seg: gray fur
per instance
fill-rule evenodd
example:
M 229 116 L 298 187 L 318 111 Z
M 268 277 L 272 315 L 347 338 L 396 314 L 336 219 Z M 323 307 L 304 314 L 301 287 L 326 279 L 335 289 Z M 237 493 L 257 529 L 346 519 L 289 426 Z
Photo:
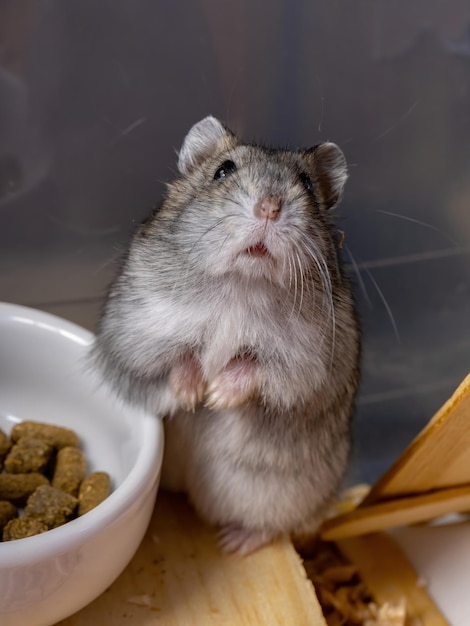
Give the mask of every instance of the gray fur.
M 93 356 L 103 375 L 124 395 L 163 416 L 173 416 L 167 421 L 164 483 L 187 491 L 197 510 L 213 524 L 239 526 L 258 541 L 242 541 L 238 551 L 245 552 L 283 533 L 315 528 L 337 490 L 346 466 L 350 443 L 350 419 L 359 378 L 359 335 L 349 283 L 341 268 L 329 210 L 340 200 L 347 175 L 345 158 L 339 148 L 330 142 L 305 151 L 272 150 L 243 144 L 211 116 L 190 129 L 177 162 L 182 176 L 170 184 L 162 207 L 136 231 L 118 277 L 110 289 L 98 330 Z M 253 206 L 262 198 L 275 197 L 283 203 L 278 219 L 264 220 L 254 217 Z M 233 161 L 237 170 L 214 180 L 215 173 L 225 161 Z M 260 241 L 270 253 L 260 257 L 251 253 Z M 313 193 L 306 188 L 300 175 L 311 178 Z M 184 409 L 194 404 L 195 414 Z

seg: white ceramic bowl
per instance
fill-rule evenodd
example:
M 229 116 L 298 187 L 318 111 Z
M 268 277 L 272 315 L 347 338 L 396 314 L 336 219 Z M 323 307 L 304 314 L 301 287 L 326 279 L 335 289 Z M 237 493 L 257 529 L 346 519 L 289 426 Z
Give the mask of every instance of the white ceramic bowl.
M 72 614 L 93 600 L 106 589 L 123 570 L 134 554 L 146 530 L 154 505 L 159 480 L 163 450 L 163 434 L 161 422 L 153 416 L 124 405 L 99 383 L 87 365 L 86 355 L 93 338 L 91 333 L 63 319 L 32 309 L 0 302 L 0 427 L 7 432 L 17 421 L 32 420 L 52 423 L 72 428 L 82 440 L 90 471 L 103 470 L 111 475 L 113 492 L 103 503 L 82 517 L 40 535 L 15 541 L 0 543 L 0 626 L 48 626 Z

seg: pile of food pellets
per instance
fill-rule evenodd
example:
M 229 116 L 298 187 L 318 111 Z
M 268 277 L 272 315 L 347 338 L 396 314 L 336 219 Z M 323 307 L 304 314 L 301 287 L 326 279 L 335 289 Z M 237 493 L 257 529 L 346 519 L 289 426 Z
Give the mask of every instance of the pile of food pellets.
M 110 493 L 110 476 L 105 472 L 93 472 L 87 476 L 86 459 L 81 449 L 78 435 L 71 430 L 58 426 L 29 421 L 25 421 L 14 425 L 9 437 L 0 429 L 0 538 L 4 541 L 20 539 L 46 532 L 88 512 L 104 500 Z

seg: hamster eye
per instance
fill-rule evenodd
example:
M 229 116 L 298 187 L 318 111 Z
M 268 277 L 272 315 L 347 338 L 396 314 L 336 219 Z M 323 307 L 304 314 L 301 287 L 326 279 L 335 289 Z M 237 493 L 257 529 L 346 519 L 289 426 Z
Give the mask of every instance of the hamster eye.
M 308 193 L 313 193 L 313 186 L 312 182 L 310 178 L 306 173 L 302 172 L 299 177 L 301 182 L 305 189 Z
M 225 160 L 222 164 L 216 171 L 214 175 L 214 180 L 222 179 L 227 177 L 236 171 L 237 168 L 234 162 L 230 160 Z

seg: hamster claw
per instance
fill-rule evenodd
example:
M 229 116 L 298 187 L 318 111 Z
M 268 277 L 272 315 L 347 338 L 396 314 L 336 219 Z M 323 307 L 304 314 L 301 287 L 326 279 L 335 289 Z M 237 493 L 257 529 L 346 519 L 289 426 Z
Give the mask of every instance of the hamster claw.
M 204 406 L 207 408 L 215 410 L 220 409 L 226 409 L 233 408 L 237 406 L 243 402 L 246 398 L 235 397 L 230 391 L 226 392 L 222 389 L 214 388 L 216 389 L 209 388 L 207 397 Z
M 221 549 L 226 553 L 234 553 L 243 556 L 250 554 L 266 544 L 270 543 L 273 538 L 271 534 L 265 531 L 250 529 L 244 527 L 236 524 L 229 524 L 221 528 L 218 534 L 218 539 Z
M 206 384 L 202 374 L 199 362 L 196 357 L 191 352 L 182 357 L 176 366 L 170 371 L 169 382 L 178 401 L 186 410 L 194 412 L 198 403 L 202 402 L 204 395 Z
M 189 386 L 181 386 L 177 389 L 173 388 L 176 397 L 181 406 L 187 410 L 194 413 L 198 404 L 203 401 L 205 386 L 204 384 L 198 384 L 193 387 Z
M 253 394 L 255 389 L 255 364 L 253 360 L 248 358 L 239 357 L 230 361 L 228 365 L 216 376 L 208 386 L 205 406 L 212 409 L 223 409 L 234 408 L 250 398 Z

